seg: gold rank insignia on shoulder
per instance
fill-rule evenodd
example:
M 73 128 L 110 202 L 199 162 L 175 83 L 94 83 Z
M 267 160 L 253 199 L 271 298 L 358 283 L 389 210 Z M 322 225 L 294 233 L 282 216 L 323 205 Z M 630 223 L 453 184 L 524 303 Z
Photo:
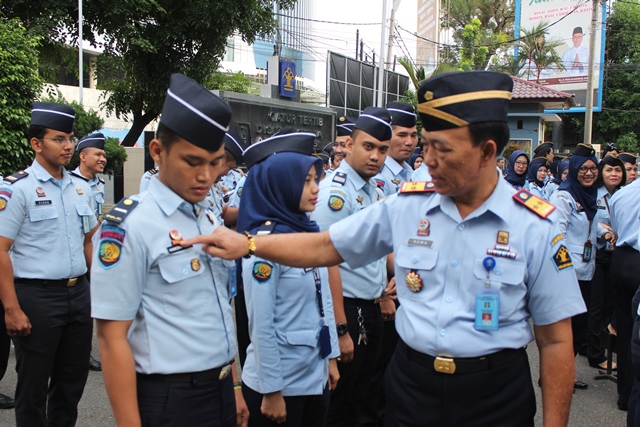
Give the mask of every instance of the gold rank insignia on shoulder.
M 435 186 L 432 182 L 428 181 L 420 181 L 416 182 L 407 182 L 403 183 L 401 188 L 399 192 L 400 194 L 417 193 L 430 193 L 435 192 Z
M 19 171 L 11 175 L 4 177 L 4 180 L 12 184 L 22 179 L 27 177 L 29 175 L 27 172 L 23 171 Z
M 78 195 L 83 195 L 84 193 L 82 189 L 81 188 L 77 188 L 76 190 Z
M 407 286 L 412 292 L 416 293 L 421 291 L 423 287 L 423 282 L 421 278 L 418 273 L 414 269 L 406 275 L 405 279 Z
M 549 203 L 540 197 L 536 196 L 524 189 L 521 189 L 513 196 L 514 200 L 523 205 L 535 213 L 542 218 L 546 218 L 556 209 L 555 206 Z

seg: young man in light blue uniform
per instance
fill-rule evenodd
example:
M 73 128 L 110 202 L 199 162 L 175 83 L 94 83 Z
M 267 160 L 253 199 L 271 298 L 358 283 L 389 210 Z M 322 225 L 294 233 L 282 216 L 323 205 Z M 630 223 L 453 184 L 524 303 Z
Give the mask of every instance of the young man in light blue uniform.
M 379 175 L 374 178 L 378 185 L 383 191 L 385 195 L 395 194 L 399 189 L 402 183 L 410 181 L 414 171 L 411 166 L 407 163 L 417 145 L 417 118 L 413 108 L 410 104 L 402 102 L 392 102 L 387 104 L 386 108 L 392 118 L 392 124 L 393 134 L 390 143 L 389 151 Z
M 102 209 L 104 202 L 104 187 L 105 181 L 97 175 L 103 172 L 107 161 L 104 145 L 105 138 L 103 134 L 99 133 L 95 133 L 84 138 L 79 141 L 76 150 L 79 154 L 80 164 L 75 170 L 71 172 L 73 179 L 78 179 L 86 181 L 91 188 L 92 207 L 97 218 L 103 214 Z
M 77 405 L 82 395 L 87 378 L 93 325 L 90 315 L 89 285 L 84 275 L 90 265 L 91 237 L 97 228 L 97 220 L 91 207 L 91 189 L 85 181 L 73 180 L 64 167 L 70 160 L 77 141 L 73 136 L 74 109 L 63 104 L 35 102 L 33 108 L 28 138 L 36 158 L 30 167 L 7 177 L 0 187 L 0 295 L 6 313 L 6 332 L 13 337 L 16 353 L 18 379 L 16 391 L 16 426 L 35 427 L 53 425 L 70 426 L 75 424 L 77 417 Z
M 279 236 L 244 236 L 223 229 L 184 243 L 207 242 L 207 253 L 232 258 L 248 253 L 289 265 L 333 265 L 344 260 L 354 269 L 393 251 L 400 307 L 395 321 L 401 342 L 386 372 L 387 426 L 472 426 L 505 425 L 533 426 L 536 404 L 525 346 L 534 338 L 528 319 L 532 318 L 540 356 L 544 423 L 550 425 L 567 425 L 573 388 L 574 370 L 570 317 L 585 310 L 564 239 L 554 225 L 553 205 L 533 199 L 525 190 L 517 193 L 496 174 L 496 157 L 509 140 L 507 113 L 514 81 L 506 74 L 482 71 L 438 75 L 422 83 L 418 92 L 419 108 L 424 129 L 422 138 L 429 147 L 425 161 L 434 180 L 430 183 L 408 183 L 395 195 L 334 225 L 326 233 Z M 304 251 L 305 246 L 317 248 L 312 254 Z
M 362 408 L 368 399 L 369 381 L 374 369 L 382 347 L 383 321 L 379 300 L 386 286 L 386 258 L 386 254 L 355 270 L 346 264 L 330 268 L 329 279 L 333 296 L 341 353 L 341 361 L 338 365 L 341 377 L 336 390 L 332 393 L 327 426 L 354 426 L 363 415 Z M 392 134 L 390 114 L 384 109 L 369 107 L 359 116 L 351 135 L 347 140 L 347 155 L 333 175 L 321 182 L 316 210 L 311 214 L 311 218 L 317 222 L 321 230 L 327 230 L 331 225 L 368 207 L 382 199 L 383 195 L 371 178 L 378 173 L 384 161 Z M 386 300 L 385 312 L 396 312 L 392 301 Z
M 236 402 L 239 416 L 247 417 L 240 390 L 234 394 L 233 380 L 229 374 L 237 350 L 231 308 L 229 304 L 228 271 L 219 267 L 220 260 L 204 255 L 198 246 L 184 248 L 178 243 L 186 236 L 211 232 L 221 225 L 205 198 L 215 179 L 219 176 L 225 156 L 222 142 L 231 114 L 229 107 L 220 99 L 189 78 L 174 73 L 166 98 L 156 139 L 150 142 L 150 154 L 161 167 L 157 177 L 151 180 L 147 192 L 123 200 L 106 215 L 96 238 L 91 279 L 92 315 L 96 320 L 105 382 L 117 425 L 203 425 L 236 426 Z M 169 408 L 163 404 L 170 396 L 173 403 Z

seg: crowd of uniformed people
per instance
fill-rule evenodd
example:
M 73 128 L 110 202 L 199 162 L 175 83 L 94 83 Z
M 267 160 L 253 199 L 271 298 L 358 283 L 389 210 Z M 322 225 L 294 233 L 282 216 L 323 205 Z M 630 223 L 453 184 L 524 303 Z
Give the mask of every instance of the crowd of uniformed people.
M 226 103 L 186 76 L 173 74 L 150 154 L 157 166 L 143 175 L 139 191 L 104 213 L 104 135 L 94 133 L 78 142 L 73 135 L 74 109 L 57 103 L 34 102 L 28 139 L 36 157 L 30 167 L 5 177 L 0 187 L 0 290 L 6 333 L 0 343 L 0 373 L 6 370 L 11 339 L 15 347 L 17 379 L 15 399 L 0 394 L 0 408 L 14 407 L 18 427 L 74 426 L 89 368 L 100 369 L 118 426 L 533 426 L 536 403 L 526 346 L 535 339 L 540 351 L 540 380 L 544 425 L 567 425 L 573 391 L 589 386 L 575 375 L 575 356 L 584 354 L 593 368 L 617 372 L 618 408 L 628 411 L 628 426 L 640 426 L 640 355 L 638 278 L 640 217 L 636 157 L 609 144 L 598 160 L 593 147 L 581 144 L 565 158 L 553 153 L 553 143 L 538 144 L 532 154 L 516 149 L 506 160 L 500 156 L 509 139 L 507 113 L 513 85 L 510 76 L 490 71 L 441 74 L 420 84 L 417 110 L 402 101 L 365 109 L 358 118 L 338 117 L 336 141 L 318 145 L 315 135 L 289 128 L 250 146 L 229 128 L 232 112 Z M 94 320 L 101 362 L 90 357 Z M 65 169 L 76 149 L 81 164 L 74 172 Z M 417 115 L 422 121 L 421 144 L 418 148 Z M 615 349 L 617 362 L 608 356 Z

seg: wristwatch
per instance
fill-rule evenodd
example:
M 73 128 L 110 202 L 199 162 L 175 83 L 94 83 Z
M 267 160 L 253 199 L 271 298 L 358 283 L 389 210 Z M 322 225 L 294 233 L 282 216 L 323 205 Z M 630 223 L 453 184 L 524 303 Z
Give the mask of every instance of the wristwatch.
M 344 335 L 348 333 L 348 327 L 347 323 L 342 322 L 337 324 L 336 323 L 337 334 L 339 337 Z

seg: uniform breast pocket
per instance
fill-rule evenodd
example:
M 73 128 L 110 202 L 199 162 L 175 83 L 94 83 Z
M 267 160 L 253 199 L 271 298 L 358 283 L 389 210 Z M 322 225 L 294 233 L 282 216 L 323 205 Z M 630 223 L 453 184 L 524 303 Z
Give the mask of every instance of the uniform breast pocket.
M 201 313 L 205 308 L 208 295 L 208 288 L 213 289 L 212 279 L 206 275 L 203 275 L 204 267 L 199 257 L 193 254 L 183 254 L 179 253 L 167 256 L 158 261 L 158 265 L 161 276 L 166 282 L 162 288 L 162 296 L 164 309 L 168 314 L 177 315 L 192 315 Z
M 500 301 L 499 305 L 501 320 L 507 319 L 511 315 L 520 309 L 525 302 L 527 288 L 524 284 L 526 267 L 525 263 L 520 261 L 502 258 L 495 258 L 496 264 L 489 276 L 492 292 L 499 292 L 500 297 Z M 483 261 L 486 257 L 477 257 L 474 266 L 474 275 L 477 280 L 476 293 L 482 292 L 483 286 L 486 282 L 487 272 L 483 265 Z
M 38 206 L 29 208 L 30 232 L 37 241 L 41 248 L 53 250 L 53 244 L 58 239 L 59 235 L 56 231 L 57 224 L 56 220 L 59 216 L 56 208 L 52 205 Z
M 77 214 L 82 217 L 83 216 L 90 216 L 94 214 L 94 212 L 91 208 L 87 203 L 78 203 L 75 205 Z
M 318 347 L 318 336 L 316 330 L 304 330 L 286 331 L 286 340 L 289 345 L 293 346 L 297 346 Z
M 438 251 L 428 248 L 416 246 L 399 246 L 395 259 L 396 264 L 397 292 L 401 297 L 416 301 L 423 301 L 434 295 L 436 291 L 435 282 L 436 278 L 435 273 L 435 268 L 438 257 Z

